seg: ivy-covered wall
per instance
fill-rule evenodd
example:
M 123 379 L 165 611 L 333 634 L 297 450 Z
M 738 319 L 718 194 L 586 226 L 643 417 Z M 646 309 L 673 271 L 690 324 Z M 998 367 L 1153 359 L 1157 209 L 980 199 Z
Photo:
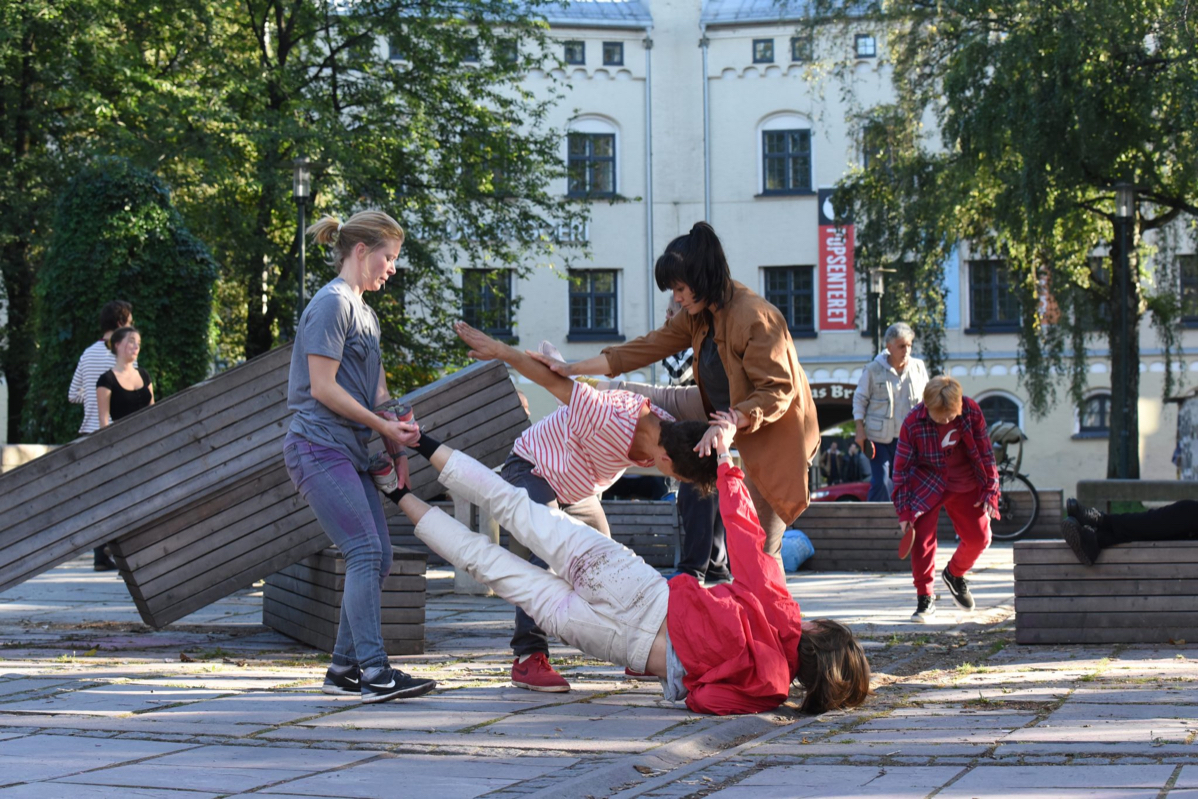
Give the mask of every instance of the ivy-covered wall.
M 132 303 L 135 325 L 143 335 L 139 363 L 152 377 L 157 401 L 206 377 L 210 366 L 213 326 L 212 290 L 219 270 L 207 247 L 187 230 L 160 179 L 117 158 L 98 159 L 73 177 L 58 204 L 49 245 L 35 290 L 38 311 L 37 346 L 29 395 L 22 418 L 22 435 L 27 443 L 63 443 L 75 437 L 82 420 L 82 407 L 68 402 L 68 389 L 81 352 L 100 337 L 98 314 L 105 303 L 118 298 Z

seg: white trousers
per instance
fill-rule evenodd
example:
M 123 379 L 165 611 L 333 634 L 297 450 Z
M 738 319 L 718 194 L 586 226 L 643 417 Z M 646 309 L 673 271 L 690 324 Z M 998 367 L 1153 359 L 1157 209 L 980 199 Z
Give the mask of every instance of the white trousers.
M 514 487 L 468 455 L 455 451 L 438 479 L 456 496 L 486 509 L 498 523 L 550 565 L 551 572 L 532 565 L 471 530 L 438 508 L 428 511 L 417 526 L 414 533 L 436 553 L 490 587 L 502 598 L 524 609 L 545 631 L 593 657 L 643 672 L 655 637 L 666 617 L 669 590 L 665 579 L 632 551 L 564 513 L 533 502 L 524 489 Z

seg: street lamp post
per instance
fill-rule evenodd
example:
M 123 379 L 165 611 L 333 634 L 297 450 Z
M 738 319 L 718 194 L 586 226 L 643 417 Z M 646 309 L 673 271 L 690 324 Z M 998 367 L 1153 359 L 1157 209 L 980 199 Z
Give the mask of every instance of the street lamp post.
M 881 306 L 884 289 L 884 272 L 889 271 L 879 267 L 869 270 L 869 282 L 868 301 L 873 343 L 875 356 L 882 351 Z
M 293 164 L 293 196 L 296 202 L 298 211 L 299 255 L 298 290 L 298 300 L 296 316 L 297 324 L 306 304 L 305 276 L 306 260 L 306 204 L 310 194 L 310 160 L 306 157 L 302 156 L 294 159 Z
M 1129 273 L 1131 261 L 1129 251 L 1131 240 L 1131 226 L 1134 220 L 1136 199 L 1134 186 L 1121 182 L 1115 186 L 1115 224 L 1121 271 L 1120 302 L 1120 346 L 1122 365 L 1123 404 L 1118 410 L 1122 415 L 1119 445 L 1120 450 L 1117 466 L 1117 476 L 1121 479 L 1129 479 L 1131 472 L 1130 465 L 1131 447 L 1129 425 L 1131 410 L 1130 384 L 1131 380 L 1130 341 L 1131 290 Z

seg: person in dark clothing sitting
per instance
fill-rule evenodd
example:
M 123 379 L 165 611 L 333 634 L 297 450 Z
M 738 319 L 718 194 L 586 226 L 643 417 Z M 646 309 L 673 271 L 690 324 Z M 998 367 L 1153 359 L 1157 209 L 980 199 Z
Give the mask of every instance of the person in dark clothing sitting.
M 1162 507 L 1139 513 L 1117 514 L 1104 513 L 1096 509 L 1080 506 L 1077 500 L 1070 498 L 1066 504 L 1067 515 L 1062 524 L 1062 536 L 1082 564 L 1089 566 L 1094 564 L 1102 549 L 1125 543 L 1144 541 L 1198 540 L 1198 501 L 1184 500 Z

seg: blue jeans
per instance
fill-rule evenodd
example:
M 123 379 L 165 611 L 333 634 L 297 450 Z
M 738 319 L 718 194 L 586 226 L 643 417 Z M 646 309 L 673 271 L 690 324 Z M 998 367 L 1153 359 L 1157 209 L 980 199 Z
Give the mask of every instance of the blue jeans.
M 380 497 L 369 474 L 358 471 L 348 457 L 333 449 L 312 443 L 290 431 L 284 441 L 284 461 L 290 477 L 300 494 L 311 507 L 325 532 L 340 551 L 347 565 L 338 632 L 332 662 L 338 665 L 359 665 L 363 670 L 388 665 L 381 632 L 381 587 L 391 568 L 392 548 Z
M 875 451 L 874 457 L 870 460 L 871 472 L 871 482 L 867 500 L 871 502 L 890 502 L 893 488 L 892 478 L 893 470 L 893 462 L 896 454 L 898 439 L 885 444 L 872 441 Z

